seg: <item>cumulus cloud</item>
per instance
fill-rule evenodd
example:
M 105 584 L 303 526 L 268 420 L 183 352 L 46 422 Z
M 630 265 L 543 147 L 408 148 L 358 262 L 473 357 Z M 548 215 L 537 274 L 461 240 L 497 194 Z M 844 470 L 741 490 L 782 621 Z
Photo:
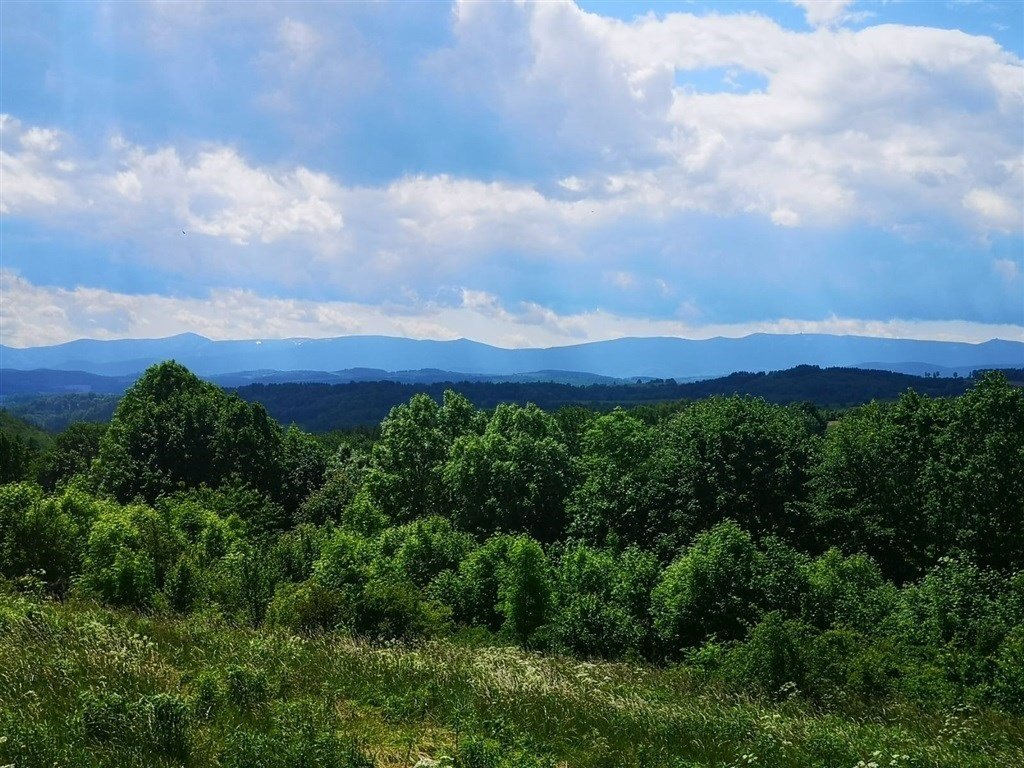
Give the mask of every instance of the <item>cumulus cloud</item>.
M 964 196 L 963 201 L 964 206 L 976 213 L 983 219 L 986 224 L 996 229 L 1007 232 L 1021 229 L 1024 224 L 1024 212 L 1006 197 L 995 191 L 988 189 L 972 189 Z
M 3 133 L 17 136 L 21 150 L 0 153 L 3 173 L 3 211 L 59 222 L 87 214 L 96 226 L 115 225 L 122 237 L 138 230 L 182 228 L 243 244 L 256 240 L 267 243 L 294 235 L 322 235 L 340 230 L 344 220 L 337 204 L 341 189 L 327 176 L 305 168 L 271 169 L 252 166 L 231 147 L 217 146 L 201 149 L 184 158 L 173 146 L 148 151 L 115 136 L 108 155 L 89 158 L 70 158 L 60 155 L 56 131 L 36 126 L 23 128 L 18 120 L 6 119 Z
M 847 10 L 855 4 L 855 0 L 790 0 L 792 4 L 798 6 L 803 10 L 808 24 L 814 27 L 831 26 L 838 24 L 850 19 L 853 15 Z
M 206 133 L 187 140 L 191 126 L 117 137 L 105 147 L 63 125 L 28 125 L 2 116 L 0 213 L 36 226 L 56 243 L 80 242 L 149 268 L 182 284 L 228 285 L 354 301 L 438 302 L 433 313 L 397 311 L 423 333 L 467 335 L 473 328 L 449 325 L 445 311 L 500 326 L 489 338 L 519 343 L 590 337 L 614 317 L 624 333 L 692 331 L 690 326 L 646 326 L 629 313 L 708 319 L 759 316 L 749 301 L 773 293 L 788 312 L 790 298 L 826 293 L 817 310 L 897 316 L 912 298 L 916 317 L 941 317 L 945 306 L 978 320 L 1018 320 L 1020 312 L 1001 288 L 998 244 L 1024 230 L 1024 179 L 1020 127 L 1024 119 L 1024 64 L 990 38 L 944 29 L 883 25 L 854 30 L 841 27 L 857 9 L 852 3 L 813 3 L 806 10 L 814 30 L 791 30 L 760 13 L 653 14 L 623 22 L 564 3 L 457 3 L 448 35 L 440 52 L 401 59 L 409 77 L 402 81 L 376 58 L 391 49 L 367 44 L 358 31 L 362 12 L 378 36 L 387 11 L 319 6 L 210 5 L 153 9 L 164 31 L 147 42 L 167 52 L 169 89 L 181 87 L 206 114 L 220 97 L 267 108 L 257 114 L 271 125 L 265 133 L 234 125 L 249 143 L 217 141 L 215 121 L 202 122 Z M 378 153 L 397 170 L 349 177 L 339 149 L 321 140 L 351 104 L 350 124 L 383 122 Z M 420 165 L 417 141 L 432 141 L 449 116 L 471 121 L 478 144 L 451 171 L 448 154 Z M 907 251 L 851 256 L 851 248 L 827 252 L 845 234 L 868 228 L 906 238 Z M 939 241 L 971 244 L 957 277 L 919 268 Z M 300 308 L 328 328 L 350 328 L 349 306 L 331 303 Z M 127 299 L 102 322 L 131 328 L 136 305 Z M 860 264 L 910 287 L 886 292 L 856 267 Z M 220 73 L 246 76 L 228 93 L 203 84 Z M 251 294 L 253 302 L 301 331 L 303 321 Z M 467 284 L 486 296 L 439 302 Z M 34 258 L 7 243 L 7 265 Z M 409 127 L 428 101 L 433 124 Z M 206 323 L 201 305 L 180 310 Z M 726 72 L 719 86 L 701 74 Z M 226 29 L 244 30 L 221 45 Z M 996 286 L 1000 301 L 983 300 Z M 281 146 L 280 132 L 298 139 Z M 354 131 L 352 146 L 369 140 Z M 394 98 L 378 100 L 393 85 Z
M 459 301 L 447 303 L 426 302 L 395 312 L 381 306 L 351 302 L 319 302 L 265 297 L 246 290 L 215 290 L 202 297 L 175 297 L 151 294 L 133 295 L 85 287 L 67 289 L 35 285 L 11 270 L 0 270 L 0 343 L 17 347 L 59 343 L 78 338 L 162 337 L 190 330 L 215 339 L 240 339 L 316 337 L 356 334 L 376 334 L 438 339 L 470 338 L 500 346 L 551 346 L 632 336 L 676 336 L 689 338 L 738 337 L 754 333 L 825 333 L 862 335 L 889 338 L 923 338 L 977 342 L 996 337 L 1024 341 L 1022 326 L 949 321 L 869 320 L 833 317 L 817 320 L 782 319 L 751 323 L 696 325 L 684 320 L 658 320 L 634 317 L 598 310 L 563 315 L 536 303 L 522 303 L 509 309 L 494 294 L 464 288 Z
M 945 215 L 984 230 L 1004 226 L 962 198 L 981 186 L 1004 198 L 1015 211 L 1024 208 L 1024 189 L 1019 172 L 1010 167 L 1020 155 L 1020 126 L 1024 118 L 1024 65 L 990 38 L 935 28 L 881 25 L 854 31 L 829 27 L 849 13 L 850 3 L 808 3 L 809 18 L 824 26 L 813 33 L 793 32 L 758 14 L 650 14 L 627 23 L 563 3 L 524 4 L 511 7 L 466 2 L 457 6 L 455 47 L 436 57 L 434 64 L 525 133 L 531 134 L 565 169 L 562 185 L 575 190 L 602 177 L 642 179 L 663 192 L 663 202 L 678 208 L 726 214 L 747 212 L 764 215 L 785 226 L 829 225 L 853 221 L 893 229 Z M 715 69 L 745 71 L 766 79 L 766 87 L 745 92 L 703 91 L 676 85 L 677 74 Z

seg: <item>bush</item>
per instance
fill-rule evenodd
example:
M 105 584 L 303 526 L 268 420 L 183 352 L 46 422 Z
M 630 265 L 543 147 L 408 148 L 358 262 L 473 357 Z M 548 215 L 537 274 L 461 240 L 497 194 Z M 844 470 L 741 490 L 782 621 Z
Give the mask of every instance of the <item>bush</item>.
M 673 657 L 683 648 L 695 645 L 710 637 L 725 640 L 741 639 L 746 633 L 746 628 L 758 618 L 762 596 L 755 587 L 755 574 L 762 570 L 764 557 L 756 548 L 750 536 L 731 521 L 726 521 L 699 535 L 690 548 L 667 568 L 652 594 L 652 611 L 656 633 L 666 654 Z
M 86 592 L 110 604 L 141 608 L 151 608 L 156 593 L 164 584 L 166 573 L 176 559 L 181 543 L 176 534 L 160 514 L 148 507 L 135 505 L 126 507 L 109 506 L 102 511 L 90 531 L 84 564 L 82 584 Z
M 650 593 L 659 575 L 659 568 L 653 555 L 632 549 L 620 554 L 607 550 L 598 550 L 582 545 L 572 545 L 562 554 L 556 572 L 551 625 L 554 640 L 560 647 L 580 655 L 615 657 L 646 652 L 650 631 L 649 613 Z
M 836 549 L 832 549 L 805 566 L 806 582 L 806 591 L 803 597 L 802 615 L 806 621 L 822 629 L 837 627 L 863 628 L 878 626 L 893 601 L 892 588 L 884 590 L 885 584 L 880 568 L 871 558 L 864 555 L 856 555 L 845 557 Z
M 499 535 L 490 538 L 480 547 L 472 551 L 459 565 L 457 573 L 449 571 L 442 572 L 429 586 L 428 594 L 451 609 L 455 620 L 468 626 L 479 625 L 493 632 L 500 630 L 504 615 L 498 612 L 499 569 L 506 559 L 514 537 Z
M 517 537 L 510 544 L 506 561 L 498 567 L 498 610 L 504 619 L 501 632 L 523 643 L 527 642 L 533 634 L 546 620 L 551 598 L 551 571 L 549 562 L 539 543 L 527 537 Z
M 442 571 L 457 569 L 460 563 L 474 548 L 472 536 L 455 530 L 447 519 L 434 516 L 388 529 L 381 534 L 378 541 L 379 558 L 384 569 L 397 574 L 419 587 L 424 587 Z
M 56 592 L 63 592 L 80 570 L 83 544 L 83 532 L 90 522 L 91 510 L 83 515 L 81 508 L 91 506 L 80 492 L 70 491 L 59 497 L 45 498 L 38 487 L 27 482 L 0 486 L 0 575 L 11 579 L 31 574 L 42 574 L 45 582 Z
M 186 613 L 190 611 L 202 601 L 204 594 L 204 575 L 201 567 L 194 556 L 190 553 L 179 559 L 168 575 L 164 590 L 168 603 L 172 609 L 181 613 Z
M 992 690 L 992 696 L 996 704 L 1008 712 L 1018 715 L 1024 715 L 1024 626 L 1017 626 L 1002 642 L 994 655 L 993 664 L 994 668 Z
M 356 605 L 353 628 L 358 633 L 379 640 L 393 639 L 406 640 L 439 632 L 445 627 L 446 613 L 437 605 L 423 599 L 418 589 L 409 582 L 386 580 L 373 580 L 366 585 Z
M 315 580 L 310 580 L 299 584 L 283 584 L 278 586 L 267 612 L 266 622 L 273 626 L 282 626 L 297 632 L 310 633 L 321 630 L 332 630 L 344 624 L 351 618 L 352 606 L 343 593 L 326 586 Z
M 766 695 L 783 696 L 793 691 L 792 685 L 803 690 L 807 678 L 806 649 L 811 629 L 798 620 L 788 619 L 778 612 L 770 612 L 751 631 L 746 641 L 728 654 L 725 663 L 726 674 L 744 687 Z

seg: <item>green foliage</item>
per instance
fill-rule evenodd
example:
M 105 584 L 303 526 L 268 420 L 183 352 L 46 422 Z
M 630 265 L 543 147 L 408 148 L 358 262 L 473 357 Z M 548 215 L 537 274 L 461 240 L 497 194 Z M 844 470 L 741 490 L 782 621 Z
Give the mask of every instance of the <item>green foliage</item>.
M 111 604 L 145 609 L 153 607 L 157 591 L 163 587 L 167 575 L 183 545 L 178 534 L 169 524 L 165 517 L 152 508 L 140 505 L 122 507 L 111 505 L 102 509 L 91 528 L 86 547 L 81 584 L 86 593 Z
M 314 437 L 292 425 L 285 433 L 282 444 L 284 477 L 284 504 L 286 508 L 296 510 L 313 494 L 323 486 L 325 473 L 328 466 L 328 455 L 326 449 Z
M 12 435 L 5 431 L 0 431 L 0 483 L 6 483 L 29 479 L 33 465 L 36 459 L 36 453 L 24 439 L 17 435 Z
M 261 406 L 248 404 L 203 381 L 175 362 L 166 362 L 152 367 L 125 393 L 101 442 L 93 472 L 99 488 L 126 502 L 138 497 L 151 503 L 164 494 L 205 485 L 242 484 L 271 496 L 282 494 L 282 442 L 279 428 L 271 421 Z
M 980 565 L 998 569 L 1024 570 L 1024 445 L 1024 390 L 1010 386 L 1003 373 L 989 372 L 961 397 L 947 401 L 942 425 L 935 438 L 930 458 L 922 469 L 920 484 L 924 500 L 924 518 L 934 531 L 935 554 L 948 554 L 955 550 L 970 552 Z
M 159 693 L 148 697 L 145 701 L 148 724 L 152 735 L 154 749 L 163 755 L 181 761 L 186 760 L 189 752 L 189 732 L 190 714 L 188 706 L 184 700 L 177 696 L 163 693 Z
M 650 594 L 660 574 L 660 569 L 654 556 L 637 549 L 630 549 L 623 553 L 594 549 L 582 544 L 574 544 L 561 554 L 556 573 L 552 599 L 551 633 L 557 646 L 580 656 L 614 658 L 648 653 L 650 649 Z
M 895 598 L 891 585 L 886 585 L 879 568 L 872 559 L 864 555 L 842 556 L 838 550 L 831 549 L 805 566 L 806 582 L 802 614 L 806 621 L 820 628 L 845 627 L 853 629 L 877 626 L 892 609 Z
M 978 567 L 973 561 L 965 558 L 942 558 L 918 583 L 904 589 L 901 623 L 903 630 L 923 644 L 935 647 L 952 646 L 970 650 L 978 657 L 982 658 L 992 653 L 1013 627 L 1024 624 L 1024 578 L 1006 579 L 996 572 Z
M 455 441 L 443 473 L 444 481 L 452 499 L 452 515 L 458 526 L 482 537 L 498 532 L 511 533 L 527 533 L 541 541 L 555 541 L 563 529 L 564 501 L 571 484 L 570 454 L 562 441 L 561 431 L 554 418 L 532 405 L 524 407 L 503 404 L 497 408 L 482 434 L 468 433 Z
M 527 537 L 519 536 L 510 541 L 505 559 L 499 566 L 497 571 L 498 591 L 497 611 L 503 616 L 502 632 L 525 644 L 545 622 L 551 601 L 552 580 L 549 563 L 543 550 L 537 542 Z
M 914 578 L 943 556 L 963 551 L 972 553 L 981 564 L 1010 569 L 1024 568 L 1024 533 L 1019 523 L 1024 510 L 1024 394 L 998 373 L 988 373 L 963 396 L 950 400 L 929 400 L 909 391 L 893 405 L 873 404 L 846 415 L 827 431 L 817 459 L 811 469 L 811 504 L 821 539 L 847 552 L 864 551 L 877 559 L 886 575 L 901 581 Z
M 804 494 L 805 472 L 814 441 L 806 420 L 797 411 L 773 406 L 760 399 L 735 397 L 728 398 L 714 397 L 690 406 L 661 425 L 659 438 L 668 454 L 655 470 L 653 482 L 669 484 L 671 501 L 666 512 L 683 527 L 667 534 L 683 545 L 689 536 L 729 518 L 756 536 L 775 534 L 797 543 L 807 537 L 807 526 L 798 511 Z
M 317 524 L 340 521 L 348 508 L 354 501 L 363 484 L 368 456 L 344 443 L 327 461 L 324 480 L 321 486 L 311 491 L 305 498 L 296 514 L 296 519 L 300 522 L 306 522 Z
M 509 550 L 515 538 L 507 535 L 497 535 L 489 539 L 481 546 L 470 553 L 459 565 L 457 572 L 447 571 L 441 573 L 430 586 L 429 593 L 439 602 L 450 607 L 455 620 L 467 626 L 478 625 L 497 632 L 503 623 L 503 614 L 498 611 L 499 591 L 499 571 L 507 559 Z
M 50 490 L 67 482 L 76 476 L 88 473 L 93 460 L 98 456 L 100 443 L 108 427 L 104 424 L 80 422 L 71 424 L 55 438 L 39 457 L 37 475 L 40 484 Z
M 28 483 L 17 483 L 0 486 L 0 574 L 11 579 L 31 574 L 39 575 L 55 592 L 63 592 L 80 569 L 83 540 L 95 513 L 95 503 L 79 491 L 69 490 L 58 497 L 45 497 L 39 487 Z
M 785 696 L 804 687 L 807 676 L 807 652 L 805 648 L 810 634 L 809 628 L 800 621 L 786 618 L 778 612 L 772 612 L 765 615 L 759 623 L 753 627 L 746 642 L 735 648 L 729 655 L 726 665 L 733 668 L 726 673 L 747 688 L 768 696 Z
M 51 440 L 49 435 L 31 424 L 9 413 L 5 409 L 0 409 L 0 484 L 33 479 L 40 453 L 47 448 Z
M 86 691 L 80 696 L 79 707 L 79 714 L 82 732 L 87 741 L 94 744 L 109 742 L 130 731 L 132 712 L 131 703 L 123 696 L 115 692 L 100 692 Z
M 380 436 L 373 446 L 366 482 L 370 501 L 389 519 L 402 522 L 443 512 L 444 493 L 441 473 L 451 444 L 456 438 L 479 428 L 479 419 L 468 400 L 452 392 L 446 392 L 442 407 L 427 395 L 414 395 L 408 403 L 394 407 L 381 425 Z
M 446 612 L 437 604 L 424 600 L 419 590 L 409 582 L 396 579 L 375 579 L 365 584 L 355 604 L 355 610 L 350 626 L 358 635 L 378 640 L 410 640 L 419 637 L 428 637 L 442 631 L 446 621 Z
M 736 396 L 631 415 L 501 405 L 489 416 L 450 392 L 441 405 L 424 396 L 394 410 L 372 450 L 366 435 L 316 439 L 293 427 L 283 433 L 262 411 L 201 382 L 173 363 L 152 368 L 127 397 L 108 431 L 85 425 L 70 428 L 25 469 L 59 490 L 53 493 L 26 482 L 0 483 L 0 577 L 0 675 L 11 691 L 33 690 L 51 672 L 62 681 L 42 700 L 61 715 L 47 720 L 26 698 L 0 713 L 0 729 L 26 765 L 76 764 L 73 739 L 102 755 L 132 756 L 127 764 L 341 765 L 365 759 L 336 734 L 373 718 L 436 729 L 455 752 L 440 764 L 535 766 L 564 762 L 582 742 L 592 748 L 584 765 L 736 765 L 756 754 L 779 766 L 854 764 L 882 746 L 822 724 L 775 735 L 773 722 L 718 711 L 718 721 L 677 709 L 710 685 L 703 706 L 720 707 L 723 693 L 743 693 L 743 706 L 856 717 L 861 734 L 925 711 L 936 748 L 920 765 L 980 766 L 948 757 L 974 736 L 979 707 L 995 706 L 994 723 L 1024 715 L 1024 575 L 1021 547 L 1022 398 L 1002 377 L 984 375 L 967 395 L 946 402 L 908 394 L 895 403 L 838 414 L 830 423 L 813 407 L 782 408 Z M 117 674 L 74 688 L 65 676 L 84 656 L 26 670 L 17 643 L 69 643 L 61 627 L 98 611 L 77 596 L 147 614 L 116 613 L 132 632 L 114 636 L 110 618 L 84 623 L 96 666 L 117 660 Z M 560 677 L 556 665 L 576 663 L 522 652 L 517 646 L 620 661 L 617 667 L 591 661 Z M 633 687 L 654 678 L 672 681 L 634 713 Z M 358 709 L 319 678 L 330 667 L 368 709 Z M 703 744 L 730 745 L 699 754 L 672 739 L 702 729 Z M 343 637 L 373 649 L 332 667 Z M 182 682 L 190 699 L 170 696 L 175 663 L 194 665 Z M 1000 730 L 1002 740 L 975 747 L 992 756 L 1013 740 Z M 282 676 L 281 670 L 314 651 L 317 662 Z M 70 599 L 66 608 L 31 602 L 49 593 Z M 181 631 L 183 649 L 166 658 L 168 634 Z M 682 661 L 670 671 L 621 661 Z M 402 755 L 388 753 L 387 764 L 413 763 L 409 740 Z M 209 668 L 195 665 L 192 648 L 207 647 Z M 551 696 L 568 696 L 559 721 Z M 443 676 L 432 654 L 449 654 Z M 615 737 L 611 722 L 636 738 Z M 444 643 L 452 628 L 462 647 Z M 592 696 L 605 697 L 585 716 Z
M 225 688 L 228 701 L 233 705 L 243 710 L 250 711 L 262 705 L 269 696 L 269 681 L 267 675 L 262 671 L 239 665 L 232 665 L 226 670 L 225 679 Z
M 266 619 L 267 623 L 273 626 L 285 627 L 297 632 L 308 633 L 323 630 L 332 630 L 344 625 L 350 619 L 352 612 L 352 604 L 340 590 L 326 586 L 318 581 L 311 579 L 298 584 L 284 583 L 279 585 L 269 606 Z
M 992 696 L 996 704 L 1006 711 L 1018 715 L 1024 715 L 1024 625 L 1018 625 L 1003 639 L 994 655 L 994 668 Z
M 682 647 L 693 645 L 711 637 L 721 640 L 739 639 L 746 634 L 746 630 L 759 616 L 762 597 L 754 587 L 754 576 L 762 567 L 764 556 L 757 549 L 750 536 L 732 521 L 725 521 L 697 537 L 692 545 L 666 569 L 652 593 L 652 611 L 656 634 L 668 656 L 676 655 Z
M 379 566 L 385 575 L 393 573 L 421 588 L 426 586 L 443 571 L 457 569 L 462 561 L 475 547 L 472 537 L 454 529 L 450 521 L 439 517 L 429 517 L 388 529 L 381 534 L 377 542 Z
M 620 542 L 645 545 L 655 541 L 678 521 L 666 498 L 668 471 L 657 472 L 657 467 L 668 459 L 661 452 L 650 427 L 625 411 L 617 410 L 592 420 L 582 436 L 580 457 L 576 460 L 579 480 L 566 502 L 570 534 L 593 544 L 602 545 L 613 534 Z

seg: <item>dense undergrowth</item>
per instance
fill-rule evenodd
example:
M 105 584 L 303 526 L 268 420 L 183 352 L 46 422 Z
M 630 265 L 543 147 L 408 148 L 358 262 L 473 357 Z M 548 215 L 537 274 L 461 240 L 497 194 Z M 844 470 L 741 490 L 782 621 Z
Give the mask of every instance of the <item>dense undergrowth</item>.
M 477 768 L 522 768 L 540 766 L 737 766 L 754 764 L 798 768 L 849 766 L 1019 766 L 1024 758 L 1024 728 L 1020 722 L 990 710 L 960 706 L 933 710 L 866 703 L 857 713 L 841 714 L 812 706 L 793 693 L 772 701 L 728 691 L 685 666 L 663 670 L 645 665 L 581 661 L 532 653 L 509 646 L 474 645 L 443 640 L 403 644 L 370 644 L 335 634 L 301 637 L 282 632 L 233 628 L 215 621 L 118 613 L 85 604 L 63 605 L 8 593 L 0 596 L 0 763 L 22 766 L 336 766 L 340 768 L 449 765 Z
M 931 399 L 907 392 L 897 403 L 856 408 L 830 424 L 814 406 L 779 407 L 751 398 L 720 398 L 642 414 L 505 406 L 484 413 L 451 392 L 439 403 L 422 395 L 393 410 L 378 432 L 315 438 L 167 363 L 153 368 L 125 395 L 110 425 L 73 425 L 34 453 L 24 433 L 0 429 L 0 578 L 0 765 L 411 766 L 422 758 L 474 768 L 555 765 L 1020 766 L 1024 717 L 1024 394 L 998 375 L 985 376 L 960 398 Z

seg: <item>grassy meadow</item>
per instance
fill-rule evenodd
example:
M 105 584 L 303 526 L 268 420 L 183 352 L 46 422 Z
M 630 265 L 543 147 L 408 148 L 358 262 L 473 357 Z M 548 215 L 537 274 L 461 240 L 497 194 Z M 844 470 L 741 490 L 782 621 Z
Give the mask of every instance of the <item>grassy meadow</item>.
M 109 610 L 85 603 L 59 603 L 12 592 L 0 595 L 0 764 L 28 768 L 58 766 L 260 766 L 354 768 L 449 765 L 470 768 L 545 766 L 784 766 L 788 768 L 890 766 L 959 768 L 1024 765 L 1024 722 L 989 710 L 958 706 L 942 711 L 884 707 L 840 714 L 811 706 L 782 690 L 773 702 L 728 693 L 685 666 L 666 668 L 545 656 L 513 647 L 438 640 L 409 644 L 366 644 L 336 633 L 305 637 L 277 631 L 231 628 L 213 619 L 146 616 Z

